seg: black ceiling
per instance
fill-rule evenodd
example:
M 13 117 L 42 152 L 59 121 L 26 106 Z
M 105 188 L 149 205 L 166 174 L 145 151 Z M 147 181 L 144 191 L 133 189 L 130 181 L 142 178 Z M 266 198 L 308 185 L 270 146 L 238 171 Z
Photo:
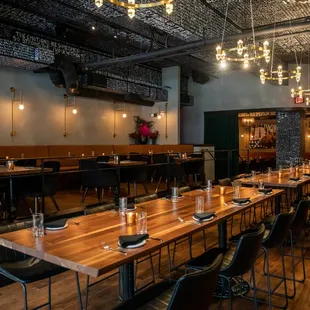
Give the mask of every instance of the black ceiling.
M 174 11 L 169 17 L 163 7 L 137 10 L 134 19 L 129 18 L 125 9 L 113 5 L 107 2 L 100 8 L 95 7 L 94 0 L 2 0 L 0 6 L 0 60 L 0 64 L 4 64 L 29 69 L 34 69 L 52 63 L 56 53 L 63 53 L 69 55 L 75 62 L 80 63 L 105 60 L 114 57 L 122 57 L 180 45 L 202 39 L 220 38 L 222 34 L 227 1 L 221 0 L 174 0 Z M 211 74 L 217 69 L 214 65 L 215 51 L 214 50 L 148 61 L 141 64 L 120 65 L 101 69 L 112 75 L 124 74 L 124 70 L 129 75 L 133 68 L 139 68 L 137 75 L 142 71 L 143 80 L 146 81 L 154 78 L 160 68 L 181 64 L 183 75 L 188 76 L 195 70 Z M 284 4 L 282 0 L 253 0 L 254 27 L 262 27 L 266 25 L 271 27 L 282 22 L 308 17 L 310 13 L 310 4 Z M 295 62 L 295 56 L 306 61 L 306 54 L 310 46 L 310 27 L 298 30 L 296 35 L 275 40 L 275 54 L 285 62 Z M 250 0 L 230 0 L 229 5 L 225 36 L 242 32 L 251 29 Z M 295 33 L 289 30 L 284 33 Z M 162 82 L 158 79 L 157 86 Z M 271 40 L 273 35 L 268 35 Z

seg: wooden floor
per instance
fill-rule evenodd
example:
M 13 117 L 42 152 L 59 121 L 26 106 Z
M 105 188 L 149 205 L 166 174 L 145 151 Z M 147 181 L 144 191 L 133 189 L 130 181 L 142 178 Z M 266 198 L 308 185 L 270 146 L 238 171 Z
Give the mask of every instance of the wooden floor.
M 74 272 L 69 271 L 53 278 L 52 287 L 52 299 L 53 309 L 78 309 Z M 118 294 L 118 279 L 116 275 L 101 283 L 90 288 L 89 301 L 89 310 L 97 309 L 100 310 L 110 309 L 119 303 Z M 23 309 L 23 300 L 21 288 L 17 283 L 0 289 L 0 309 L 11 310 L 16 310 Z M 288 309 L 292 310 L 298 309 L 302 310 L 306 309 L 310 309 L 310 296 L 309 292 L 310 284 L 310 276 L 306 279 L 305 284 L 297 283 L 297 294 L 294 300 L 290 300 Z M 29 308 L 31 309 L 46 301 L 47 297 L 47 290 L 46 281 L 40 281 L 35 283 L 28 285 L 28 294 Z M 151 277 L 150 265 L 147 261 L 138 266 L 137 285 L 138 287 L 149 281 Z M 177 247 L 176 263 L 186 261 L 189 257 L 188 244 L 185 242 Z M 266 288 L 266 279 L 262 274 L 262 268 L 263 260 L 261 256 L 256 263 L 256 275 L 259 287 Z M 76 200 L 75 204 L 79 205 L 79 192 L 74 193 L 62 193 L 58 197 L 60 201 L 67 202 L 68 207 Z M 196 234 L 193 239 L 193 255 L 195 256 L 203 252 L 203 247 L 202 234 Z M 279 273 L 281 268 L 278 250 L 274 250 L 271 256 L 271 272 Z M 238 298 L 234 300 L 234 309 L 254 309 L 253 302 Z M 217 230 L 216 227 L 207 231 L 207 243 L 210 247 L 217 243 Z M 162 272 L 167 273 L 167 259 L 166 250 L 164 250 L 162 261 Z M 287 273 L 290 275 L 291 266 L 289 257 L 286 261 Z M 306 260 L 306 268 L 307 274 L 310 274 L 310 260 Z M 81 274 L 81 286 L 85 287 L 86 277 Z M 240 228 L 238 220 L 234 222 L 234 232 Z M 174 277 L 177 278 L 183 274 L 182 271 L 174 272 Z M 96 202 L 95 193 L 87 199 Z M 223 309 L 228 309 L 228 301 L 223 302 Z M 301 265 L 297 267 L 298 276 L 301 276 Z M 215 300 L 211 309 L 217 309 L 217 301 Z M 288 283 L 288 291 L 292 293 L 292 284 Z M 280 304 L 282 300 L 278 297 L 273 300 Z M 269 309 L 264 305 L 260 305 L 258 309 Z M 155 258 L 155 268 L 158 269 L 158 260 Z M 260 294 L 261 298 L 266 299 L 265 294 Z M 52 204 L 48 204 L 49 207 L 52 212 Z M 245 279 L 249 279 L 249 275 L 245 275 Z M 279 292 L 283 291 L 283 287 L 280 287 Z M 310 243 L 305 245 L 310 247 Z M 271 281 L 274 286 L 275 281 Z

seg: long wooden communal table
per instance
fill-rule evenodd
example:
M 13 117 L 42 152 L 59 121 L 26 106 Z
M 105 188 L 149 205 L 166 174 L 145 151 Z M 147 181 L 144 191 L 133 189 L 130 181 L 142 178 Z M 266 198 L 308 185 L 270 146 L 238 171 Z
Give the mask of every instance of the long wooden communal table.
M 102 275 L 119 267 L 123 299 L 129 299 L 134 293 L 134 260 L 145 256 L 178 240 L 215 225 L 219 225 L 220 239 L 220 246 L 226 246 L 227 233 L 225 228 L 227 219 L 272 197 L 276 199 L 283 191 L 274 189 L 271 195 L 259 195 L 254 188 L 241 188 L 241 196 L 251 197 L 251 203 L 242 207 L 232 205 L 232 190 L 226 196 L 219 196 L 215 188 L 213 193 L 208 194 L 198 190 L 187 193 L 176 204 L 169 200 L 159 199 L 137 205 L 137 211 L 148 211 L 148 232 L 151 237 L 162 238 L 163 242 L 149 239 L 143 247 L 132 249 L 126 249 L 128 255 L 112 251 L 107 251 L 102 248 L 101 241 L 117 249 L 118 236 L 122 235 L 135 234 L 135 226 L 128 227 L 121 216 L 115 211 L 111 211 L 75 218 L 74 221 L 69 220 L 68 228 L 60 231 L 48 231 L 44 237 L 36 239 L 32 237 L 32 232 L 28 230 L 16 231 L 0 235 L 0 245 L 4 246 L 67 268 L 79 272 L 95 277 Z M 216 217 L 211 221 L 198 225 L 193 222 L 192 216 L 195 211 L 195 198 L 198 194 L 205 196 L 205 210 L 216 212 Z M 177 217 L 181 217 L 187 222 L 181 223 Z
M 8 177 L 9 179 L 9 191 L 10 189 L 9 201 L 8 216 L 10 220 L 14 220 L 15 219 L 16 207 L 16 203 L 14 197 L 14 188 L 13 181 L 14 177 L 23 176 L 28 176 L 37 175 L 41 173 L 45 173 L 52 172 L 52 168 L 34 167 L 26 167 L 16 166 L 15 165 L 14 170 L 10 170 L 5 166 L 0 166 L 0 178 L 3 177 L 3 178 Z M 44 206 L 44 201 L 43 204 Z
M 245 178 L 240 180 L 243 186 L 249 186 L 247 185 L 258 186 L 259 180 L 263 181 L 266 187 L 286 189 L 296 189 L 297 198 L 299 201 L 302 197 L 302 190 L 303 186 L 310 183 L 310 177 L 304 177 L 301 173 L 297 173 L 292 174 L 286 169 L 282 172 L 281 179 L 278 172 L 272 172 L 270 175 L 266 174 L 261 174 L 257 175 L 253 178 Z M 291 177 L 298 177 L 301 179 L 297 181 L 290 180 Z

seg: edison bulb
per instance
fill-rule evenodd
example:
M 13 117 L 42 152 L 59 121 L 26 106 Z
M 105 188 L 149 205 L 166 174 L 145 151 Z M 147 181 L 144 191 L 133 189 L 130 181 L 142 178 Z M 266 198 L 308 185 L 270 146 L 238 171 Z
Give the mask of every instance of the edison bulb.
M 20 104 L 19 107 L 20 110 L 24 110 L 24 105 L 22 104 Z
M 95 0 L 95 4 L 99 9 L 103 4 L 103 0 Z
M 73 108 L 72 112 L 74 115 L 77 114 L 77 109 L 75 108 Z
M 221 60 L 220 65 L 221 69 L 225 69 L 227 65 L 225 60 Z
M 127 116 L 126 112 L 125 114 L 124 112 L 122 115 L 123 118 L 126 118 Z
M 159 120 L 163 117 L 159 114 L 158 116 L 157 116 L 158 121 Z

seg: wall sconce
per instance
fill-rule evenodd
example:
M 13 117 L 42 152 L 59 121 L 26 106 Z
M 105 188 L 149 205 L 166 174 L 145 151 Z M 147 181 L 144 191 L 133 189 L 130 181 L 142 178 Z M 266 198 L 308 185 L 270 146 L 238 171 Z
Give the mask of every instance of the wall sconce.
M 74 107 L 72 108 L 72 112 L 75 116 L 77 114 L 76 99 L 76 97 L 73 97 L 73 103 L 69 103 L 68 96 L 67 94 L 64 94 L 64 104 L 65 102 L 64 111 L 64 131 L 63 136 L 66 138 L 68 136 L 67 125 L 67 108 L 70 107 Z
M 12 94 L 11 107 L 11 130 L 10 134 L 12 138 L 13 139 L 16 135 L 16 133 L 14 123 L 14 102 L 19 102 L 19 108 L 21 111 L 24 110 L 23 96 L 23 92 L 24 91 L 20 90 L 20 94 L 19 98 L 16 98 L 16 89 L 13 87 L 11 87 L 10 90 Z
M 151 112 L 150 117 L 155 118 L 157 118 L 159 120 L 163 118 L 165 113 L 167 112 L 164 110 L 160 110 L 160 109 L 159 107 L 159 112 L 157 113 L 152 113 Z

